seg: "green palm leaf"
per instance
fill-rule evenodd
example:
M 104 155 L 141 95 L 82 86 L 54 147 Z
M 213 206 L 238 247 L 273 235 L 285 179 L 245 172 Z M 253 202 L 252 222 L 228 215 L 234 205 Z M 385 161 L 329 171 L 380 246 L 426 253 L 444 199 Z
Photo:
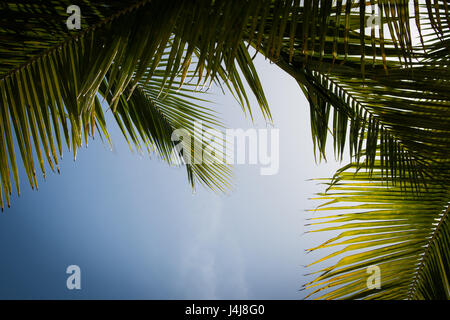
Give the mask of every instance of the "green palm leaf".
M 290 35 L 286 31 L 283 40 L 284 46 L 274 61 L 298 81 L 310 103 L 313 140 L 320 156 L 325 156 L 325 148 L 330 126 L 336 153 L 340 159 L 348 143 L 351 156 L 365 159 L 365 166 L 370 169 L 375 162 L 377 150 L 381 151 L 381 159 L 386 165 L 384 169 L 394 179 L 398 173 L 408 173 L 408 179 L 418 187 L 418 179 L 425 175 L 431 175 L 426 164 L 439 158 L 441 167 L 448 165 L 450 133 L 448 123 L 450 119 L 448 94 L 449 90 L 448 53 L 448 32 L 431 34 L 431 39 L 425 40 L 426 52 L 409 44 L 411 35 L 406 30 L 399 33 L 404 39 L 402 47 L 395 32 L 397 20 L 381 19 L 393 31 L 390 38 L 375 38 L 360 32 L 360 25 L 352 27 L 350 13 L 342 6 L 328 8 L 324 6 L 316 9 L 328 16 L 323 21 L 321 35 L 314 35 L 313 39 L 306 35 L 316 22 L 298 24 L 296 37 L 293 46 L 300 49 L 292 51 Z M 373 57 L 370 64 L 364 59 L 361 51 Z M 406 4 L 394 9 L 399 12 L 408 12 Z M 442 22 L 446 10 L 440 10 L 440 14 Z M 404 63 L 396 58 L 404 58 L 410 62 Z M 424 20 L 420 26 L 425 27 L 429 20 Z M 363 25 L 370 16 L 364 14 Z M 445 174 L 446 169 L 433 174 Z M 338 48 L 343 48 L 344 52 L 339 52 Z M 390 162 L 396 166 L 389 167 Z
M 450 190 L 447 185 L 441 185 L 430 180 L 418 194 L 413 185 L 406 182 L 402 186 L 386 185 L 386 178 L 382 173 L 382 165 L 378 160 L 372 174 L 357 170 L 358 166 L 354 164 L 345 167 L 329 185 L 326 193 L 319 194 L 317 199 L 327 201 L 315 210 L 309 226 L 315 226 L 311 232 L 333 231 L 338 235 L 310 250 L 338 247 L 342 248 L 311 264 L 311 266 L 336 256 L 340 257 L 336 263 L 316 271 L 320 275 L 304 286 L 310 291 L 308 296 L 325 299 L 380 299 L 416 299 L 420 298 L 435 299 L 448 299 L 450 295 L 448 278 L 449 274 L 450 251 L 448 245 L 449 228 L 448 210 Z M 377 265 L 381 271 L 381 289 L 372 289 L 367 286 L 367 267 Z M 330 211 L 337 211 L 331 215 L 322 214 Z
M 365 63 L 364 55 L 342 58 L 347 61 L 341 65 L 338 54 L 309 59 L 307 64 L 302 56 L 289 62 L 287 49 L 280 65 L 296 78 L 310 101 L 313 136 L 320 152 L 323 153 L 330 126 L 333 135 L 335 150 L 342 155 L 348 135 L 353 162 L 337 172 L 325 193 L 319 194 L 319 199 L 328 201 L 314 212 L 319 216 L 312 218 L 313 232 L 334 232 L 337 236 L 310 250 L 342 248 L 315 262 L 311 266 L 333 258 L 339 261 L 320 269 L 316 278 L 303 287 L 309 291 L 308 297 L 323 299 L 447 299 L 450 295 L 448 277 L 450 273 L 448 244 L 449 164 L 450 119 L 449 80 L 448 12 L 443 1 L 436 1 L 431 11 L 428 0 L 423 7 L 415 6 L 415 20 L 422 37 L 422 48 L 411 45 L 411 34 L 406 20 L 390 23 L 391 39 L 369 38 L 375 51 L 365 46 L 364 52 L 373 55 L 372 64 Z M 381 271 L 381 289 L 369 289 L 367 267 L 377 265 Z M 324 216 L 319 214 L 328 210 L 337 211 L 332 215 Z M 381 48 L 381 60 L 374 55 Z M 363 70 L 363 79 L 354 75 Z M 397 62 L 393 59 L 396 55 L 402 59 Z M 432 28 L 431 32 L 425 33 L 426 27 Z M 349 29 L 349 38 L 355 30 Z M 394 50 L 403 51 L 399 56 Z
M 108 1 L 94 3 L 87 1 L 87 6 L 83 8 L 83 29 L 69 33 L 61 24 L 67 17 L 65 10 L 70 3 L 63 1 L 37 2 L 31 1 L 24 4 L 6 2 L 1 5 L 14 22 L 0 26 L 0 34 L 14 41 L 3 46 L 0 82 L 2 118 L 2 156 L 1 181 L 8 205 L 11 191 L 10 169 L 13 174 L 18 193 L 19 187 L 14 141 L 15 137 L 30 185 L 37 188 L 34 153 L 44 175 L 46 161 L 53 170 L 58 166 L 57 154 L 62 155 L 62 136 L 76 158 L 76 151 L 98 127 L 104 136 L 109 139 L 98 94 L 107 97 L 107 102 L 123 132 L 131 135 L 133 143 L 139 144 L 138 137 L 152 150 L 172 164 L 168 152 L 173 145 L 169 134 L 179 126 L 190 128 L 197 119 L 212 125 L 218 124 L 211 114 L 199 104 L 192 87 L 182 85 L 188 75 L 199 85 L 215 82 L 230 89 L 246 109 L 251 110 L 244 86 L 246 82 L 253 91 L 265 116 L 270 120 L 270 115 L 261 85 L 250 58 L 240 38 L 230 38 L 229 29 L 236 25 L 226 19 L 217 22 L 214 15 L 205 18 L 216 21 L 207 39 L 200 31 L 205 27 L 204 22 L 195 18 L 201 14 L 206 14 L 215 4 L 200 1 L 195 5 L 189 5 L 185 2 L 145 1 L 128 1 L 112 4 Z M 187 165 L 189 180 L 193 183 L 197 179 L 208 186 L 222 190 L 229 185 L 229 168 L 225 165 L 207 163 Z M 229 4 L 217 9 L 239 15 Z M 3 209 L 3 197 L 0 202 Z

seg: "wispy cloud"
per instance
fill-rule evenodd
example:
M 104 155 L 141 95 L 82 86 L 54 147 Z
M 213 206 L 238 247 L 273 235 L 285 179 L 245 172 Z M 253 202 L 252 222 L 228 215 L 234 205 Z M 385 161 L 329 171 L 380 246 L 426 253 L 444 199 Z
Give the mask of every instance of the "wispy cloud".
M 222 202 L 218 199 L 208 204 L 207 211 L 204 204 L 194 212 L 190 212 L 192 224 L 191 225 L 193 237 L 184 243 L 181 260 L 180 270 L 182 295 L 185 293 L 188 298 L 207 299 L 221 299 L 229 297 L 235 297 L 243 298 L 247 297 L 248 292 L 245 280 L 245 267 L 239 244 L 231 237 L 227 236 L 225 230 L 230 229 L 223 225 L 222 213 L 223 207 Z

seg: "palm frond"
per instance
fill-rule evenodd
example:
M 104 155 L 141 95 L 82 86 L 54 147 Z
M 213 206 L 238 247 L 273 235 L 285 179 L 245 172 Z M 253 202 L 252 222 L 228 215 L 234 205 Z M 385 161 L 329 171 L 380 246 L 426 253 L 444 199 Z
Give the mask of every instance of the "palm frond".
M 270 120 L 270 114 L 264 94 L 250 57 L 242 44 L 242 34 L 229 32 L 242 17 L 240 11 L 233 10 L 232 4 L 203 1 L 190 4 L 184 1 L 125 1 L 113 4 L 108 1 L 89 2 L 83 7 L 83 28 L 79 31 L 69 31 L 65 29 L 66 9 L 69 1 L 31 1 L 21 4 L 2 2 L 2 12 L 8 13 L 8 24 L 0 25 L 0 36 L 9 42 L 2 42 L 2 63 L 0 67 L 0 81 L 2 121 L 2 137 L 1 181 L 8 205 L 12 187 L 10 175 L 12 171 L 19 192 L 18 174 L 14 144 L 15 139 L 31 187 L 37 187 L 34 153 L 45 176 L 45 159 L 53 170 L 58 164 L 57 154 L 62 155 L 63 139 L 76 158 L 76 151 L 97 126 L 108 139 L 107 129 L 98 99 L 98 93 L 106 81 L 104 91 L 109 97 L 109 106 L 114 113 L 121 102 L 123 117 L 127 109 L 123 107 L 133 95 L 136 89 L 141 88 L 128 105 L 134 105 L 134 111 L 154 105 L 154 101 L 145 102 L 143 98 L 150 99 L 151 94 L 143 92 L 149 82 L 158 79 L 160 88 L 150 90 L 161 94 L 163 87 L 172 90 L 176 80 L 182 86 L 194 60 L 197 66 L 191 77 L 197 78 L 197 84 L 209 82 L 220 82 L 229 88 L 250 111 L 249 100 L 244 86 L 246 82 L 254 93 L 264 115 Z M 202 165 L 187 170 L 192 178 L 192 169 L 201 181 L 211 186 L 223 187 L 228 178 L 228 169 L 223 166 L 208 166 Z M 171 92 L 166 109 L 184 107 L 178 111 L 178 120 L 184 115 L 199 116 L 199 110 L 192 101 L 174 100 L 175 93 Z M 146 139 L 167 125 L 159 123 L 151 130 L 147 126 Z M 158 146 L 157 150 L 161 153 L 167 153 L 168 144 L 154 140 Z M 164 58 L 168 59 L 162 77 L 155 76 Z M 221 14 L 235 15 L 233 19 L 215 19 Z M 208 21 L 208 33 L 204 32 L 206 25 L 204 21 Z M 153 139 L 162 139 L 161 135 L 153 135 Z M 164 121 L 161 116 L 152 120 Z M 205 20 L 198 20 L 198 16 L 204 16 Z M 140 120 L 149 123 L 150 119 Z M 211 28 L 209 22 L 214 22 Z
M 369 34 L 363 27 L 371 16 L 360 2 L 347 1 L 345 5 L 338 1 L 336 6 L 329 7 L 326 1 L 319 6 L 315 1 L 309 8 L 307 1 L 301 13 L 308 17 L 312 14 L 323 19 L 302 20 L 300 16 L 294 33 L 285 31 L 281 41 L 282 47 L 278 56 L 271 59 L 298 81 L 310 103 L 313 140 L 320 156 L 325 156 L 325 147 L 330 126 L 337 156 L 341 159 L 347 143 L 352 157 L 365 159 L 364 165 L 370 170 L 375 162 L 377 150 L 381 151 L 381 161 L 386 164 L 385 171 L 394 180 L 398 174 L 407 173 L 409 180 L 419 187 L 418 181 L 425 175 L 438 174 L 446 176 L 440 179 L 448 179 L 448 169 L 432 173 L 427 163 L 439 161 L 440 167 L 449 166 L 448 160 L 450 135 L 448 123 L 450 119 L 448 56 L 448 28 L 439 29 L 437 33 L 423 35 L 425 52 L 421 48 L 413 46 L 408 3 L 388 1 L 372 3 L 380 7 L 380 23 L 392 31 L 389 38 L 381 32 L 379 37 L 375 37 L 373 31 Z M 415 13 L 420 15 L 420 26 L 422 31 L 434 18 L 435 11 L 425 13 L 419 5 Z M 438 11 L 441 27 L 445 25 L 445 6 L 441 3 Z M 270 39 L 265 38 L 261 45 L 263 53 L 270 45 Z M 368 56 L 372 56 L 372 61 L 366 61 Z M 397 167 L 389 167 L 390 162 Z M 399 13 L 395 19 L 393 13 Z M 357 16 L 360 23 L 355 22 Z
M 139 152 L 143 152 L 143 145 L 149 153 L 155 153 L 162 159 L 172 165 L 185 165 L 190 183 L 194 189 L 196 180 L 213 190 L 225 191 L 231 187 L 231 171 L 230 166 L 222 162 L 223 155 L 219 152 L 214 158 L 208 158 L 209 154 L 203 152 L 207 146 L 208 141 L 195 128 L 196 123 L 200 124 L 204 130 L 211 129 L 220 130 L 224 127 L 218 120 L 214 111 L 206 107 L 210 102 L 200 98 L 204 93 L 197 92 L 195 84 L 180 84 L 180 80 L 171 82 L 170 87 L 163 84 L 165 62 L 163 62 L 148 82 L 141 80 L 127 100 L 126 96 L 133 89 L 129 86 L 117 104 L 114 116 L 132 150 L 134 145 Z M 192 157 L 190 163 L 184 163 L 181 154 L 175 153 L 175 144 L 172 138 L 174 131 L 183 128 L 191 137 L 193 143 L 190 145 Z M 113 88 L 107 89 L 108 76 L 99 91 L 111 106 Z M 194 152 L 200 149 L 200 153 Z M 188 72 L 189 76 L 193 72 Z
M 335 263 L 316 272 L 319 276 L 304 286 L 309 292 L 308 297 L 323 299 L 449 299 L 449 224 L 448 220 L 449 192 L 448 184 L 450 168 L 449 149 L 450 133 L 448 124 L 450 119 L 449 78 L 448 11 L 445 1 L 437 1 L 430 7 L 430 1 L 415 1 L 415 20 L 421 37 L 421 47 L 412 46 L 409 22 L 399 20 L 388 27 L 391 31 L 391 38 L 370 39 L 375 50 L 381 49 L 381 61 L 374 56 L 372 64 L 367 64 L 356 56 L 347 58 L 345 63 L 339 63 L 339 56 L 322 60 L 311 58 L 305 67 L 304 56 L 288 65 L 287 50 L 282 65 L 294 74 L 303 64 L 304 70 L 297 78 L 311 103 L 313 134 L 322 153 L 331 118 L 335 149 L 342 155 L 347 135 L 350 136 L 350 149 L 355 161 L 339 170 L 330 182 L 327 191 L 316 198 L 328 201 L 316 210 L 317 217 L 312 218 L 313 232 L 332 232 L 338 235 L 312 249 L 339 248 L 313 264 L 338 259 Z M 374 265 L 381 269 L 381 289 L 369 288 L 367 268 Z M 320 216 L 320 212 L 337 211 L 334 215 Z M 354 75 L 363 67 L 364 71 L 363 79 Z M 366 164 L 367 171 L 362 169 L 361 162 Z M 399 56 L 394 50 L 404 51 Z M 389 15 L 390 9 L 381 11 Z M 406 40 L 399 44 L 401 36 Z
M 338 248 L 330 254 L 312 263 L 309 267 L 335 257 L 339 257 L 336 263 L 316 271 L 319 275 L 305 286 L 311 296 L 321 299 L 438 299 L 448 299 L 450 294 L 448 278 L 450 274 L 449 226 L 448 211 L 450 190 L 448 186 L 431 181 L 418 193 L 414 190 L 414 186 L 406 180 L 402 188 L 397 185 L 387 185 L 381 164 L 378 160 L 372 174 L 358 169 L 358 165 L 354 163 L 344 167 L 328 185 L 327 193 L 320 193 L 316 199 L 327 201 L 314 211 L 314 216 L 311 221 L 312 232 L 334 232 L 338 234 L 310 251 L 325 248 Z M 367 286 L 368 275 L 367 268 L 374 265 L 379 266 L 381 273 L 381 289 L 374 289 Z M 322 214 L 330 211 L 336 212 L 331 215 Z

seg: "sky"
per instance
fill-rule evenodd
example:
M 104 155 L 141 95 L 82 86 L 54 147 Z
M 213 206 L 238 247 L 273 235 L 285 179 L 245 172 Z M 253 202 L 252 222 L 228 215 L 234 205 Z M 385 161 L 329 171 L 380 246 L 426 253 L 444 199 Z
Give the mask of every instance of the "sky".
M 183 168 L 171 167 L 156 158 L 131 152 L 109 113 L 108 124 L 114 144 L 112 152 L 99 138 L 89 141 L 89 146 L 80 150 L 75 161 L 67 150 L 61 163 L 61 174 L 48 174 L 46 181 L 40 180 L 38 192 L 30 189 L 22 172 L 22 195 L 13 197 L 11 208 L 0 214 L 0 298 L 5 299 L 302 299 L 305 294 L 300 288 L 309 278 L 304 266 L 320 256 L 314 253 L 306 255 L 304 250 L 318 244 L 324 238 L 304 234 L 308 209 L 314 209 L 317 203 L 308 199 L 325 188 L 310 178 L 330 178 L 340 165 L 329 151 L 328 163 L 315 163 L 310 129 L 308 104 L 296 82 L 258 55 L 255 62 L 272 111 L 274 126 L 280 133 L 280 166 L 277 175 L 260 175 L 259 165 L 236 165 L 234 169 L 233 190 L 225 194 L 218 194 L 199 186 L 193 194 Z M 253 122 L 244 115 L 240 107 L 231 95 L 224 95 L 213 90 L 214 107 L 229 128 L 273 128 L 258 116 Z M 68 290 L 66 268 L 70 265 L 79 265 L 81 272 L 81 290 Z

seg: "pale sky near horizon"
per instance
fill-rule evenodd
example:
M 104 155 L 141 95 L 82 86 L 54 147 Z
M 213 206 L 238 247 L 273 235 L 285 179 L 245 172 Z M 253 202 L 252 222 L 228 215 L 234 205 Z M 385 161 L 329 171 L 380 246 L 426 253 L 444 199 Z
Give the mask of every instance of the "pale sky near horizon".
M 22 196 L 12 198 L 12 207 L 0 215 L 0 250 L 3 259 L 0 265 L 0 298 L 28 298 L 163 299 L 301 299 L 305 293 L 297 291 L 306 280 L 304 266 L 317 255 L 306 256 L 303 250 L 318 243 L 319 237 L 304 236 L 305 210 L 314 208 L 318 204 L 308 200 L 316 192 L 323 191 L 323 187 L 308 179 L 330 177 L 340 165 L 329 152 L 328 163 L 315 164 L 310 130 L 309 105 L 295 81 L 259 56 L 255 60 L 273 115 L 275 128 L 280 129 L 280 166 L 278 174 L 271 176 L 261 176 L 257 165 L 237 165 L 234 170 L 234 189 L 228 194 L 216 194 L 201 187 L 193 194 L 187 181 L 184 169 L 170 167 L 161 161 L 130 152 L 119 130 L 107 115 L 115 147 L 112 152 L 97 139 L 81 150 L 75 163 L 71 160 L 72 155 L 66 152 L 61 165 L 61 175 L 49 174 L 46 182 L 40 180 L 39 191 L 32 191 L 22 177 Z M 231 128 L 271 128 L 258 116 L 253 125 L 244 115 L 231 95 L 214 94 L 213 98 L 225 124 Z M 66 267 L 72 264 L 80 265 L 82 275 L 82 289 L 77 291 L 66 290 Z

